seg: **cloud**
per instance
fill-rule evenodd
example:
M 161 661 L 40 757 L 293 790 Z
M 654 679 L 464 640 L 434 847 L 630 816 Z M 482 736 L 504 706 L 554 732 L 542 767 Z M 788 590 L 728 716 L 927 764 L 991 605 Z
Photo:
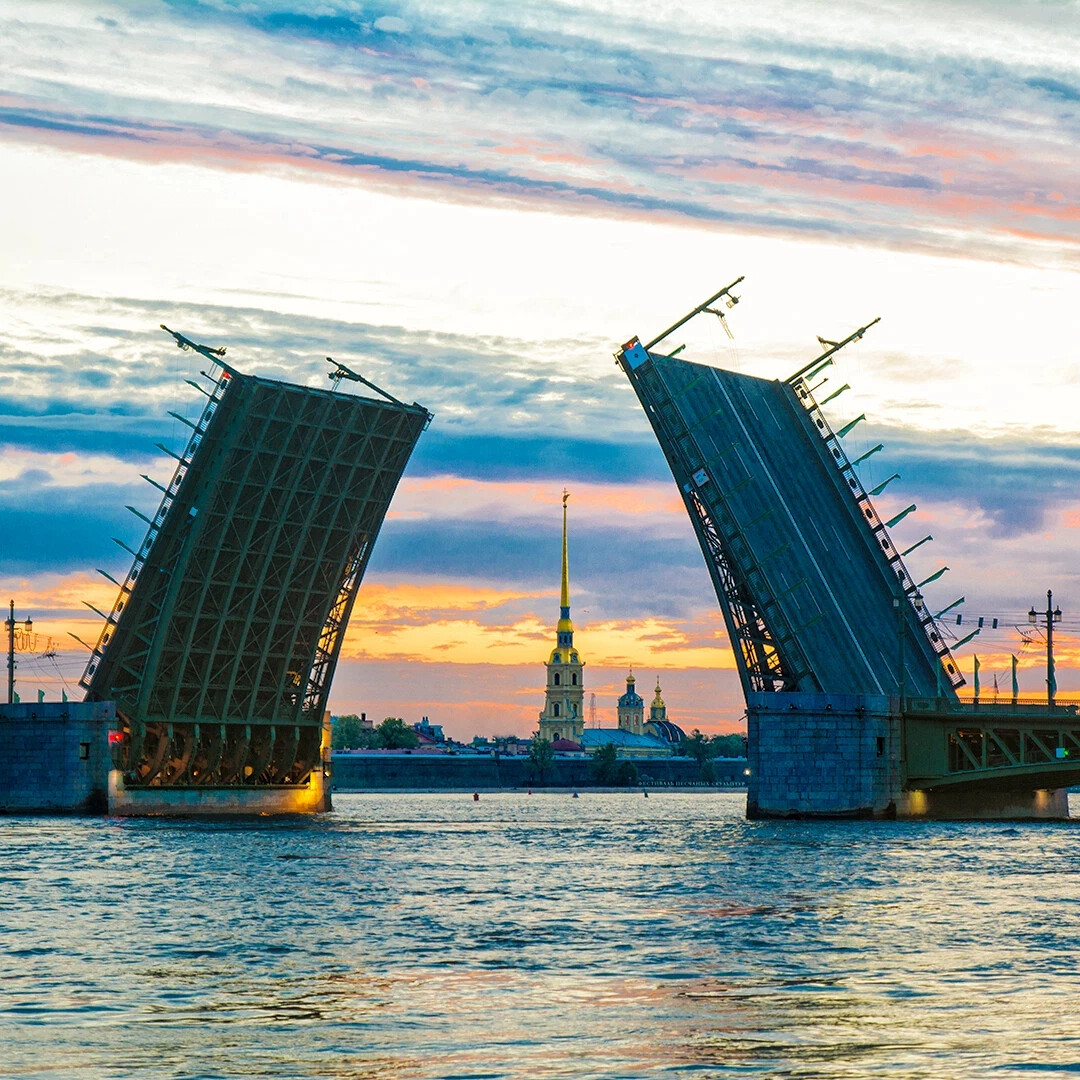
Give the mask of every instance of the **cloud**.
M 380 4 L 360 12 L 345 9 L 199 3 L 131 12 L 117 5 L 113 20 L 86 20 L 42 9 L 2 27 L 21 58 L 0 113 L 6 137 L 152 161 L 184 160 L 233 169 L 288 169 L 450 199 L 481 200 L 849 238 L 894 246 L 983 253 L 1042 261 L 1044 240 L 1075 264 L 1077 194 L 1069 150 L 1078 135 L 1076 53 L 1026 4 L 977 14 L 981 35 L 971 33 L 971 8 L 944 3 L 920 15 L 921 26 L 852 4 L 826 5 L 797 24 L 771 3 L 735 21 L 702 15 L 689 31 L 640 12 L 534 3 L 526 16 L 504 6 Z M 169 99 L 154 94 L 151 72 L 167 67 L 173 74 Z M 189 48 L 195 25 L 200 48 Z

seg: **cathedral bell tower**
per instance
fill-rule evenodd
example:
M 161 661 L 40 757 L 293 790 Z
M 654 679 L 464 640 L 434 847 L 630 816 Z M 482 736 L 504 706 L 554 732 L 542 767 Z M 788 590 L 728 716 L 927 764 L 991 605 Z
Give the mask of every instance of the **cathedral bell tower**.
M 626 692 L 619 697 L 617 705 L 618 729 L 637 735 L 644 734 L 643 720 L 644 708 L 643 698 L 636 692 L 636 680 L 631 669 L 626 680 Z
M 584 730 L 583 687 L 583 662 L 573 643 L 573 626 L 570 616 L 568 571 L 567 522 L 567 502 L 570 494 L 564 489 L 562 498 L 563 508 L 562 569 L 560 617 L 557 626 L 556 645 L 545 664 L 547 674 L 544 709 L 539 715 L 539 736 L 552 742 L 562 738 L 580 743 Z

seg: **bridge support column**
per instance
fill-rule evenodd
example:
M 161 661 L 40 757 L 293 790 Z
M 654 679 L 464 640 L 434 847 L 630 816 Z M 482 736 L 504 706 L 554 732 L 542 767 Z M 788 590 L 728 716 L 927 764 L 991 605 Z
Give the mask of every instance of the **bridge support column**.
M 882 695 L 802 693 L 751 693 L 748 697 L 748 818 L 854 817 L 895 817 L 901 796 L 900 725 L 895 699 Z

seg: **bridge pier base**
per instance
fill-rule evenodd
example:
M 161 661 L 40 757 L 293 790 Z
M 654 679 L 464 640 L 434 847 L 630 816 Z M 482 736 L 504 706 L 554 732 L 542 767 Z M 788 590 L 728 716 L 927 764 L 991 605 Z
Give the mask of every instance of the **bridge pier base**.
M 967 820 L 1068 819 L 1070 815 L 1066 788 L 1027 791 L 949 790 L 926 791 L 916 790 L 903 792 L 897 806 L 897 816 L 908 818 Z
M 326 812 L 332 809 L 329 781 L 320 768 L 313 771 L 307 783 L 293 786 L 268 786 L 202 788 L 192 787 L 125 787 L 121 771 L 114 769 L 109 772 L 107 812 L 110 816 L 125 817 L 158 816 L 219 816 L 313 814 Z
M 748 695 L 748 818 L 794 818 L 895 817 L 902 793 L 900 765 L 901 732 L 896 700 L 884 695 L 805 693 L 752 693 Z

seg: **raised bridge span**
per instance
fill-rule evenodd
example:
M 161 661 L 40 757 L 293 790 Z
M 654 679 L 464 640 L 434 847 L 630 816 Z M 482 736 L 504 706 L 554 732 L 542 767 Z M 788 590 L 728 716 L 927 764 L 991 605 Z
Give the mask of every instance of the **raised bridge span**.
M 340 364 L 330 375 L 334 388 L 316 389 L 243 374 L 223 359 L 224 349 L 210 349 L 169 330 L 178 344 L 208 360 L 202 413 L 197 422 L 180 417 L 192 432 L 168 485 L 158 485 L 162 499 L 131 562 L 81 679 L 89 701 L 115 701 L 116 728 L 111 737 L 116 789 L 109 792 L 109 807 L 117 813 L 315 811 L 329 808 L 329 691 L 349 615 L 396 486 L 430 414 L 419 404 L 406 405 Z M 377 398 L 337 392 L 342 379 L 361 382 L 378 393 Z
M 859 474 L 859 458 L 852 462 L 814 395 L 812 381 L 843 346 L 862 337 L 872 323 L 837 342 L 786 380 L 769 380 L 686 360 L 660 347 L 676 329 L 701 312 L 723 316 L 717 304 L 730 299 L 737 280 L 645 345 L 635 336 L 616 353 L 665 455 L 698 539 L 720 605 L 747 704 L 750 771 L 748 813 L 752 816 L 942 814 L 946 816 L 1067 816 L 1063 787 L 1080 782 L 1080 723 L 1076 705 L 974 705 L 957 697 L 963 677 Z

